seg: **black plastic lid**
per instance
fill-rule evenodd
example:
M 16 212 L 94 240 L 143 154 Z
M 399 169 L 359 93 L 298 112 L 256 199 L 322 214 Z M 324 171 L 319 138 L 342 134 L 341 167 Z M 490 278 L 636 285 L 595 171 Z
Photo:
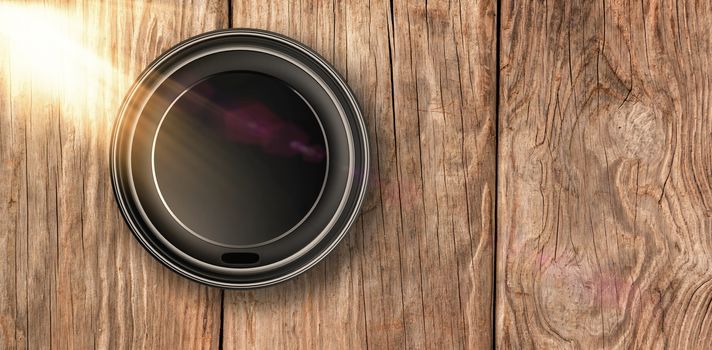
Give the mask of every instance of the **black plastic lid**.
M 187 40 L 167 51 L 147 68 L 127 95 L 116 122 L 111 151 L 111 170 L 116 198 L 130 227 L 143 246 L 164 264 L 182 275 L 206 284 L 228 288 L 248 288 L 270 285 L 290 278 L 313 266 L 334 248 L 354 221 L 365 193 L 369 162 L 366 130 L 357 102 L 343 80 L 325 60 L 303 45 L 275 33 L 248 29 L 235 29 L 208 33 Z

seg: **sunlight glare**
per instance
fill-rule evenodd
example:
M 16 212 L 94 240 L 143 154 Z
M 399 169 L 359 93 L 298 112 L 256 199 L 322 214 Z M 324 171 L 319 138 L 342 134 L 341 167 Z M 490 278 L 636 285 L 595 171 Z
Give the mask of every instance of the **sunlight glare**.
M 53 8 L 38 5 L 0 4 L 0 47 L 9 51 L 13 79 L 27 79 L 32 82 L 33 89 L 40 88 L 42 92 L 57 94 L 63 100 L 70 103 L 77 102 L 78 93 L 85 92 L 90 93 L 105 81 L 113 78 L 118 72 L 108 63 L 101 59 L 99 55 L 83 45 L 86 40 L 85 25 L 80 15 Z

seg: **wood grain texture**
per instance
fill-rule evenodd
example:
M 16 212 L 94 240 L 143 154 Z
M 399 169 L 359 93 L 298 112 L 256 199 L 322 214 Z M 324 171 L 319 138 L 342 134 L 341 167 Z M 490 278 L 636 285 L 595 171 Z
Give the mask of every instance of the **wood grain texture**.
M 114 201 L 110 183 L 108 160 L 111 127 L 122 98 L 130 85 L 143 68 L 165 49 L 190 36 L 227 25 L 227 3 L 217 1 L 188 2 L 179 6 L 171 2 L 96 1 L 70 2 L 49 1 L 43 4 L 3 2 L 1 11 L 24 22 L 15 23 L 17 31 L 32 31 L 37 25 L 45 29 L 44 38 L 28 36 L 38 42 L 25 42 L 23 47 L 46 48 L 36 52 L 50 69 L 36 69 L 12 41 L 15 34 L 0 36 L 0 207 L 0 348 L 214 348 L 218 346 L 220 315 L 220 291 L 203 287 L 179 277 L 150 257 L 131 235 Z
M 500 348 L 651 348 L 699 349 L 712 347 L 712 272 L 712 159 L 711 78 L 710 72 L 712 9 L 708 1 L 502 1 L 498 198 L 496 342 Z
M 225 295 L 223 331 L 224 348 L 465 348 L 488 348 L 492 346 L 493 226 L 495 159 L 495 77 L 496 62 L 495 1 L 393 1 L 338 1 L 232 1 L 233 26 L 262 28 L 286 34 L 309 45 L 335 65 L 354 90 L 364 110 L 372 147 L 371 187 L 360 219 L 339 247 L 326 260 L 299 278 L 277 286 L 253 291 L 228 291 Z

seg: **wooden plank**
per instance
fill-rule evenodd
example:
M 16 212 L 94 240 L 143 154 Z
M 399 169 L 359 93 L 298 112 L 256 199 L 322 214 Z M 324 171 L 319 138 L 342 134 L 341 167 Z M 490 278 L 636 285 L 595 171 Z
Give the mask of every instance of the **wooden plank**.
M 416 341 L 408 346 L 435 348 L 490 348 L 492 343 L 493 223 L 495 160 L 495 76 L 496 62 L 495 27 L 496 5 L 495 1 L 425 1 L 421 2 L 396 2 L 394 10 L 395 45 L 394 70 L 396 135 L 403 229 L 402 246 L 418 247 L 410 261 L 405 260 L 405 286 L 413 307 L 422 307 L 422 320 L 416 311 L 405 316 L 413 322 L 413 333 Z M 417 292 L 421 293 L 422 303 L 418 301 Z
M 710 234 L 712 230 L 712 140 L 710 71 L 712 11 L 709 1 L 522 1 L 502 0 L 499 154 L 496 343 L 503 348 L 708 348 L 712 345 L 710 307 L 712 300 Z
M 272 287 L 251 291 L 225 291 L 223 329 L 223 345 L 225 349 L 255 348 L 259 349 L 290 348 L 366 348 L 366 335 L 362 291 L 360 250 L 362 252 L 361 241 L 350 234 L 327 259 L 301 277 Z M 337 30 L 334 26 L 343 26 L 347 9 L 326 0 L 304 2 L 284 1 L 256 1 L 233 1 L 233 26 L 267 29 L 290 36 L 309 45 L 330 61 L 339 63 L 339 69 L 345 66 L 346 55 L 344 41 L 339 41 L 346 33 L 343 27 Z M 386 64 L 384 74 L 388 76 Z
M 261 290 L 226 292 L 223 329 L 224 348 L 314 347 L 335 348 L 371 347 L 378 348 L 488 348 L 492 346 L 493 222 L 495 163 L 495 1 L 443 2 L 394 2 L 392 9 L 389 1 L 306 2 L 270 1 L 233 1 L 233 27 L 257 27 L 279 32 L 307 43 L 332 62 L 354 89 L 364 109 L 372 145 L 371 187 L 361 218 L 338 249 L 314 269 L 293 281 Z
M 213 1 L 182 5 L 154 2 L 110 1 L 56 2 L 43 4 L 2 3 L 3 21 L 17 20 L 13 32 L 4 31 L 0 37 L 0 148 L 2 157 L 0 199 L 0 348 L 206 348 L 219 346 L 220 291 L 192 283 L 167 270 L 145 252 L 131 235 L 115 204 L 110 183 L 108 158 L 111 127 L 122 97 L 141 69 L 164 50 L 181 40 L 201 32 L 227 26 L 227 2 Z M 17 47 L 32 48 L 37 52 L 25 52 Z M 23 43 L 12 42 L 19 37 Z

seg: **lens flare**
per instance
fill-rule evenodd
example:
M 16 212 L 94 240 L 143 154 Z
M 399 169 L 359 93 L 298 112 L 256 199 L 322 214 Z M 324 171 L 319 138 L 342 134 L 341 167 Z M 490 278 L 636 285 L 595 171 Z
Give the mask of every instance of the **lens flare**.
M 317 144 L 312 145 L 306 132 L 296 124 L 282 119 L 261 101 L 240 101 L 223 115 L 226 136 L 234 141 L 247 144 L 258 145 L 269 154 L 291 157 L 300 154 L 305 161 L 317 163 L 325 159 L 326 153 L 323 147 Z

